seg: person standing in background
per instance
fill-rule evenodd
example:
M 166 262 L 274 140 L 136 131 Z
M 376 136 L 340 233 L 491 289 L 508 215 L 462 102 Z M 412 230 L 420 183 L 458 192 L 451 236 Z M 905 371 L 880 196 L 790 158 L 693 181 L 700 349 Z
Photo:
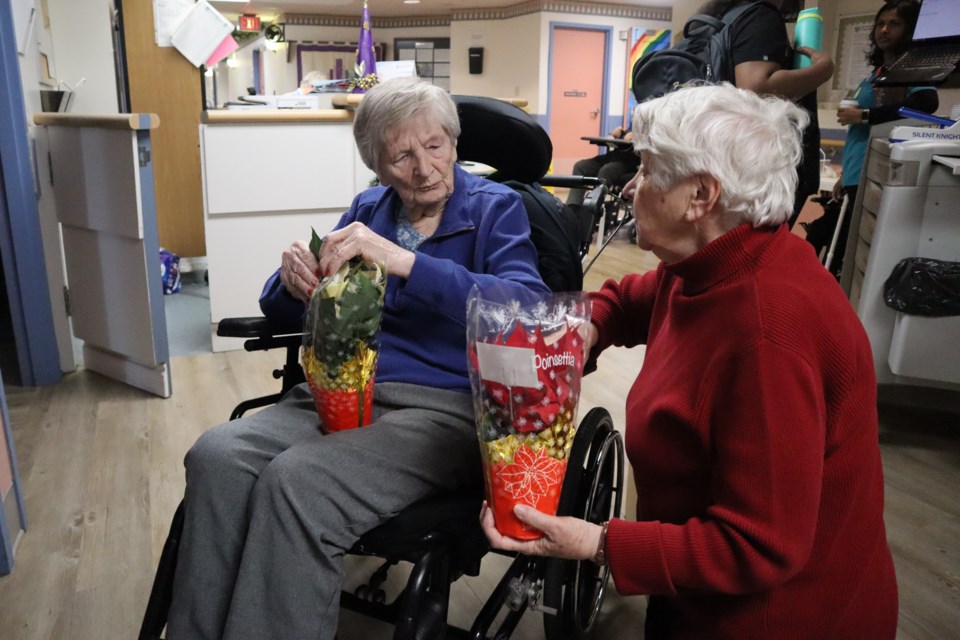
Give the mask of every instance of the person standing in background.
M 848 126 L 842 160 L 842 173 L 833 189 L 833 200 L 838 203 L 847 195 L 849 212 L 855 201 L 864 163 L 871 126 L 901 118 L 899 108 L 904 107 L 927 113 L 934 113 L 939 106 L 937 91 L 931 86 L 899 87 L 878 87 L 873 84 L 883 69 L 891 64 L 905 52 L 911 42 L 921 4 L 916 0 L 892 0 L 885 3 L 876 15 L 870 38 L 871 45 L 865 56 L 874 70 L 863 80 L 849 98 L 857 102 L 857 107 L 842 105 L 837 112 L 838 123 Z M 839 214 L 839 206 L 827 208 L 825 215 L 805 227 L 808 240 L 818 252 L 831 241 Z M 849 214 L 845 218 L 836 246 L 845 247 L 850 222 Z M 838 275 L 842 268 L 842 249 L 841 258 L 833 262 L 832 269 Z
M 787 222 L 792 227 L 808 197 L 819 190 L 819 162 L 820 134 L 817 116 L 816 89 L 832 77 L 834 66 L 831 57 L 825 52 L 803 47 L 796 50 L 812 59 L 810 66 L 798 69 L 791 69 L 793 55 L 783 15 L 796 14 L 802 0 L 766 0 L 760 9 L 742 17 L 731 26 L 731 50 L 735 74 L 734 86 L 763 95 L 776 95 L 792 100 L 806 111 L 811 121 L 803 133 L 803 158 L 798 168 L 798 182 L 792 214 Z M 757 0 L 710 0 L 697 12 L 721 19 L 733 7 Z

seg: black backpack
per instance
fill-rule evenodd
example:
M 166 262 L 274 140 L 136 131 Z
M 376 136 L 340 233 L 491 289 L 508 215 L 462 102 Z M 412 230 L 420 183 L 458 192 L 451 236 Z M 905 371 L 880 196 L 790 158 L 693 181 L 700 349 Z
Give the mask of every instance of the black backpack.
M 753 2 L 739 5 L 728 11 L 721 20 L 705 15 L 694 15 L 684 24 L 683 39 L 673 47 L 648 53 L 637 61 L 632 70 L 632 92 L 638 103 L 670 93 L 691 81 L 701 81 L 707 83 L 734 82 L 734 73 L 731 55 L 730 27 L 737 19 L 758 9 L 763 2 Z
M 583 276 L 578 244 L 579 230 L 579 222 L 574 212 L 566 205 L 536 183 L 530 184 L 507 179 L 503 184 L 517 191 L 521 197 L 529 219 L 531 230 L 531 239 L 538 252 L 538 269 L 545 284 L 554 292 L 581 291 L 583 284 Z

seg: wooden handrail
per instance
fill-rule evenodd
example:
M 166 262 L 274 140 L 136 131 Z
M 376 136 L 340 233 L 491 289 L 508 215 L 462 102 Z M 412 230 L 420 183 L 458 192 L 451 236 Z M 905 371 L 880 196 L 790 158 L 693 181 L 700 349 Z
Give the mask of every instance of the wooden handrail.
M 108 115 L 90 115 L 55 113 L 42 112 L 34 114 L 33 120 L 35 124 L 46 126 L 79 127 L 88 127 L 114 129 L 146 130 L 159 128 L 160 122 L 159 115 L 151 113 L 139 113 Z
M 339 94 L 332 96 L 331 101 L 334 107 L 341 109 L 347 109 L 356 108 L 362 100 L 364 94 Z M 520 108 L 525 109 L 528 105 L 528 100 L 517 98 L 495 98 L 514 105 Z
M 262 123 L 321 122 L 347 122 L 352 121 L 353 117 L 351 112 L 338 109 L 266 109 L 244 110 L 214 110 L 204 111 L 201 115 L 201 123 L 206 124 Z

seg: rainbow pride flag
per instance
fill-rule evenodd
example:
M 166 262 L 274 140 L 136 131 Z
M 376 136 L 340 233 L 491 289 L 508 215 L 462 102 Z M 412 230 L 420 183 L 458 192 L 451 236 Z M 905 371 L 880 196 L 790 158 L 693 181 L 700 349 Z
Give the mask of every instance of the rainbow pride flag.
M 671 40 L 671 30 L 667 29 L 651 30 L 646 30 L 634 27 L 631 31 L 631 45 L 628 51 L 626 70 L 626 92 L 624 107 L 624 128 L 629 128 L 631 114 L 637 103 L 632 93 L 632 70 L 637 61 L 647 53 L 668 48 Z
M 637 61 L 647 53 L 667 48 L 670 43 L 671 30 L 667 29 L 641 31 L 640 29 L 634 29 L 634 36 L 635 40 L 630 49 L 628 60 L 628 77 L 632 75 L 632 70 Z M 628 85 L 632 90 L 632 77 L 631 77 Z

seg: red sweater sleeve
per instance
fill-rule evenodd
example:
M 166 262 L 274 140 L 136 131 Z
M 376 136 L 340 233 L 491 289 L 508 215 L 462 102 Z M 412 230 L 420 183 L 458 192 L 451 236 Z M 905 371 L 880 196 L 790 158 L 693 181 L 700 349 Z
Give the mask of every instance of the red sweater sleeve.
M 594 357 L 609 346 L 613 345 L 630 347 L 646 343 L 653 310 L 659 286 L 663 276 L 663 264 L 655 270 L 641 274 L 628 274 L 619 283 L 613 280 L 607 280 L 599 291 L 590 294 L 592 302 L 591 320 L 598 330 L 598 340 L 592 353 Z
M 711 500 L 703 515 L 679 524 L 615 520 L 610 523 L 607 542 L 612 571 L 618 591 L 623 594 L 668 594 L 703 590 L 726 593 L 747 593 L 765 590 L 784 582 L 803 568 L 811 551 L 816 530 L 824 454 L 826 417 L 821 380 L 807 361 L 797 353 L 763 338 L 758 344 L 725 357 L 705 370 L 698 397 L 697 421 L 704 438 L 708 439 L 712 477 L 710 484 Z

